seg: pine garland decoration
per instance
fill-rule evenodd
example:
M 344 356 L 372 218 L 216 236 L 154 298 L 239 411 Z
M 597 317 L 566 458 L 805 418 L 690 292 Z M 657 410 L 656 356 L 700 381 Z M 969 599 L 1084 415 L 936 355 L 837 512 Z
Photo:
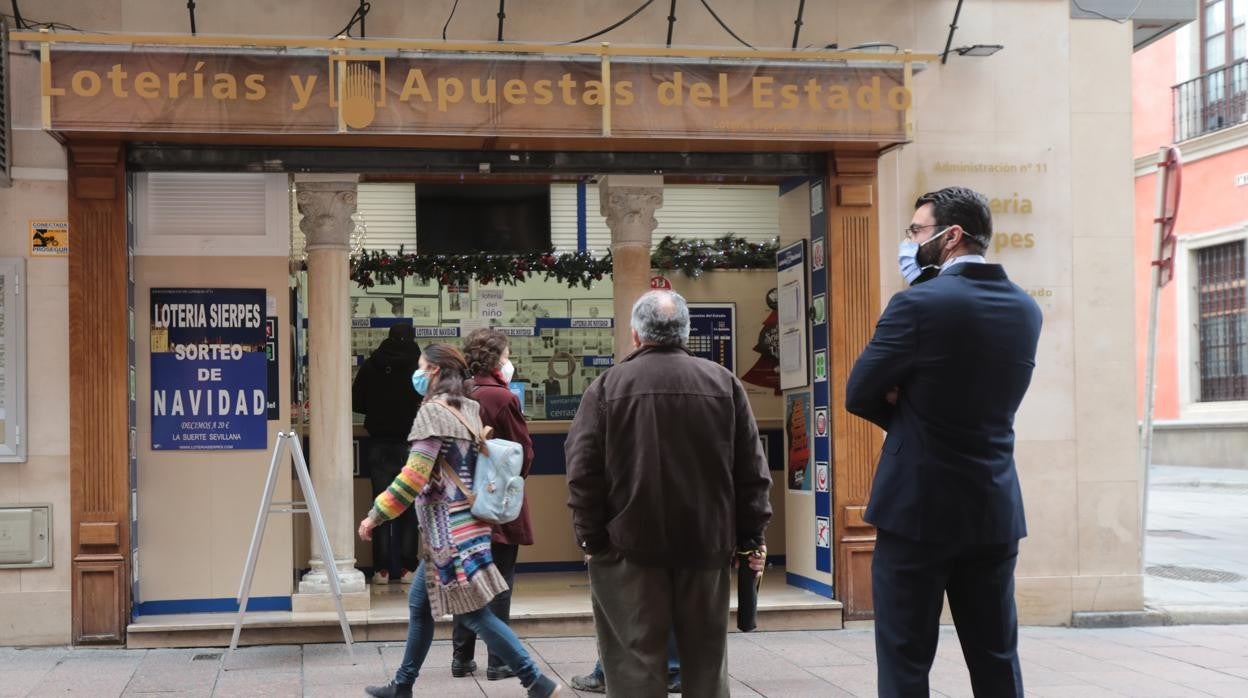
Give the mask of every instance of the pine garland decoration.
M 669 235 L 662 239 L 652 254 L 651 265 L 654 270 L 679 270 L 691 278 L 696 278 L 706 271 L 733 269 L 774 269 L 778 240 L 774 239 L 766 243 L 751 243 L 731 233 L 712 240 L 677 239 Z
M 554 279 L 573 287 L 580 285 L 588 288 L 612 273 L 612 258 L 610 253 L 598 258 L 588 252 L 555 254 L 550 252 L 515 255 L 474 254 L 454 255 L 424 255 L 405 253 L 401 246 L 397 254 L 381 251 L 363 251 L 351 258 L 351 279 L 361 287 L 368 288 L 379 284 L 391 284 L 406 277 L 437 281 L 443 285 L 466 285 L 472 280 L 485 284 L 503 284 L 512 285 L 535 276 L 549 280 Z M 735 235 L 729 234 L 711 241 L 680 239 L 669 236 L 662 239 L 652 254 L 652 269 L 678 270 L 695 279 L 706 271 L 729 269 L 774 269 L 778 241 L 751 243 Z

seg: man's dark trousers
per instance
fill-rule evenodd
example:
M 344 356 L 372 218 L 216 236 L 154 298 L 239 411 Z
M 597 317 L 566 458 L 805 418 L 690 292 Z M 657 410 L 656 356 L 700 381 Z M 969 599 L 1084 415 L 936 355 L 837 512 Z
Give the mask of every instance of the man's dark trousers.
M 669 633 L 675 631 L 684 694 L 701 698 L 728 698 L 727 641 L 731 579 L 729 563 L 714 569 L 690 569 L 643 566 L 630 561 L 613 549 L 592 555 L 589 565 L 592 602 L 599 648 L 609 694 L 634 698 L 659 698 L 667 695 Z
M 415 571 L 419 562 L 419 527 L 414 508 L 409 507 L 398 517 L 382 524 L 373 539 L 373 564 L 375 570 L 387 570 L 390 580 L 397 584 L 405 570 Z M 374 437 L 369 440 L 368 455 L 371 481 L 374 497 L 386 490 L 398 475 L 405 464 L 410 452 L 410 445 L 405 438 L 380 438 Z
M 872 565 L 872 581 L 879 694 L 882 698 L 921 697 L 929 696 L 928 675 L 938 644 L 940 615 L 946 593 L 976 696 L 994 697 L 1023 696 L 1023 686 L 1017 648 L 1017 617 L 1014 599 L 1014 571 L 1018 549 L 1017 541 L 1001 544 L 946 544 L 916 541 L 879 529 Z
M 508 589 L 494 597 L 488 605 L 494 615 L 505 623 L 509 623 L 512 594 L 518 557 L 519 545 L 504 544 L 491 542 L 491 552 L 493 563 L 506 582 Z M 475 652 L 476 634 L 465 625 L 460 619 L 455 617 L 452 630 L 453 658 L 465 663 L 473 661 Z M 505 666 L 503 661 L 491 653 L 488 657 L 488 666 L 499 670 Z

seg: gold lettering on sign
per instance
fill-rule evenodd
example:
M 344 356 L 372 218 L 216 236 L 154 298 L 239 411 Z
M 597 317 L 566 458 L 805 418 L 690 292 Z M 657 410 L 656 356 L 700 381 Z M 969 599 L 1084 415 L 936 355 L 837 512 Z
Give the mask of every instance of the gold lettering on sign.
M 644 62 L 603 59 L 601 67 L 551 57 L 501 61 L 472 56 L 438 55 L 418 59 L 335 52 L 328 57 L 329 71 L 313 66 L 314 55 L 249 56 L 239 60 L 223 55 L 149 51 L 132 47 L 108 51 L 44 50 L 40 82 L 48 128 L 102 130 L 112 127 L 164 130 L 200 129 L 206 132 L 302 130 L 311 133 L 380 127 L 387 132 L 419 133 L 558 132 L 581 133 L 600 116 L 609 117 L 618 135 L 673 138 L 700 135 L 832 139 L 865 136 L 896 142 L 905 138 L 905 116 L 913 98 L 898 69 L 883 68 L 846 71 L 842 65 L 787 63 L 689 65 L 655 56 Z M 1027 205 L 1016 195 L 1000 199 L 1000 205 L 1023 214 Z M 147 102 L 168 101 L 170 109 L 155 109 Z M 951 163 L 946 171 L 957 172 L 962 163 Z M 509 106 L 549 109 L 499 109 Z
M 206 65 L 201 61 L 196 63 L 194 73 L 176 72 L 163 75 L 149 70 L 140 72 L 133 76 L 118 63 L 102 74 L 98 71 L 90 69 L 77 70 L 71 75 L 69 91 L 80 97 L 94 97 L 101 94 L 106 79 L 111 96 L 124 101 L 134 95 L 144 99 L 161 99 L 176 100 L 184 96 L 183 87 L 188 80 L 192 83 L 191 98 L 203 99 L 207 96 L 222 102 L 235 101 L 240 98 L 238 86 L 239 78 L 231 73 L 214 73 L 206 96 L 206 76 L 201 71 Z M 245 99 L 251 101 L 263 100 L 267 95 L 263 74 L 251 73 L 242 77 L 246 88 Z M 66 88 L 53 85 L 50 70 L 42 81 L 42 96 L 66 96 Z M 309 93 L 316 76 L 310 76 Z M 290 76 L 298 89 L 297 76 Z M 296 110 L 303 107 L 295 105 Z
M 290 78 L 296 93 L 296 102 L 290 107 L 295 111 L 300 111 L 307 107 L 317 78 L 315 75 L 306 76 L 302 82 L 299 75 L 291 75 Z
M 993 162 L 989 163 L 971 162 L 957 162 L 939 161 L 934 165 L 933 170 L 942 173 L 965 174 L 1047 174 L 1047 163 L 1040 162 L 1026 163 Z

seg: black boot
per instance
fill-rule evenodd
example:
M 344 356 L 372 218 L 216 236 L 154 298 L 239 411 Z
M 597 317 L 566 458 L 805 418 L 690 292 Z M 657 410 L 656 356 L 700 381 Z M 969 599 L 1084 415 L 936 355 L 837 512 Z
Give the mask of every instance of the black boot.
M 377 698 L 412 698 L 413 693 L 412 684 L 398 684 L 393 681 L 384 686 L 369 686 L 364 690 L 368 695 Z
M 499 665 L 497 666 L 487 666 L 487 681 L 496 681 L 514 677 L 517 675 L 507 665 Z
M 477 663 L 473 660 L 464 661 L 454 658 L 452 659 L 451 670 L 452 676 L 456 678 L 463 678 L 473 673 L 477 670 Z

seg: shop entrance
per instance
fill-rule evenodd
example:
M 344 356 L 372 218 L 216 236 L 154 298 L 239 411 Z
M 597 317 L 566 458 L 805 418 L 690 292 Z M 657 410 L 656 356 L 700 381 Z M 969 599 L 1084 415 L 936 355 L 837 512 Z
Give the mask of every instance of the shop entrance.
M 385 216 L 365 214 L 359 235 L 349 221 L 370 185 L 413 184 L 420 251 L 420 184 L 512 183 L 550 187 L 553 237 L 556 184 L 577 198 L 576 250 L 591 249 L 592 177 L 619 178 L 622 188 L 649 190 L 606 197 L 624 213 L 608 225 L 614 256 L 611 317 L 604 317 L 604 288 L 552 295 L 529 280 L 488 300 L 497 319 L 516 323 L 526 407 L 554 465 L 559 457 L 557 417 L 572 414 L 575 392 L 602 369 L 603 321 L 611 320 L 613 357 L 624 345 L 616 319 L 650 282 L 649 249 L 658 225 L 641 230 L 638 221 L 677 210 L 662 203 L 677 187 L 774 187 L 780 247 L 796 246 L 796 300 L 790 305 L 775 271 L 714 271 L 687 283 L 678 272 L 661 274 L 692 300 L 714 306 L 734 304 L 733 357 L 738 375 L 750 375 L 767 348 L 794 368 L 770 417 L 757 406 L 783 484 L 785 585 L 819 599 L 845 598 L 850 615 L 869 613 L 869 592 L 863 584 L 872 538 L 861 517 L 879 436 L 844 413 L 838 391 L 878 312 L 878 155 L 911 137 L 911 77 L 922 56 L 808 52 L 632 50 L 602 47 L 462 46 L 406 41 L 220 39 L 212 48 L 177 37 L 65 36 L 54 42 L 30 33 L 13 37 L 32 46 L 39 64 L 23 84 L 43 86 L 37 125 L 60 136 L 69 151 L 69 218 L 79 237 L 70 254 L 70 343 L 108 349 L 71 357 L 71 453 L 72 551 L 75 642 L 142 643 L 152 617 L 230 610 L 257 497 L 249 481 L 262 472 L 265 449 L 251 447 L 251 439 L 300 422 L 304 387 L 312 472 L 324 509 L 330 492 L 345 502 L 326 518 L 331 535 L 349 535 L 371 492 L 358 490 L 348 392 L 352 357 L 370 351 L 384 319 L 397 317 L 454 323 L 457 337 L 498 279 L 438 277 L 436 290 L 386 279 L 382 294 L 351 291 L 350 247 L 382 239 Z M 150 357 L 167 346 L 153 332 L 153 292 L 205 291 L 223 303 L 262 308 L 270 336 L 238 341 L 271 354 L 263 421 L 254 434 L 215 441 L 249 448 L 185 450 L 157 437 L 152 395 L 163 376 Z M 191 72 L 225 75 L 245 64 L 253 89 L 246 99 L 201 101 L 170 93 L 178 108 L 155 111 L 129 92 L 82 93 L 72 81 L 120 64 L 129 75 Z M 273 529 L 260 558 L 278 563 L 258 571 L 253 608 L 281 614 L 276 625 L 299 625 L 293 573 L 308 559 L 290 528 L 284 546 Z M 508 102 L 425 98 L 419 85 L 433 67 L 449 76 L 495 74 Z M 316 211 L 306 227 L 308 281 L 290 280 L 304 262 L 291 248 L 292 207 Z M 370 603 L 361 572 L 368 550 L 334 562 L 366 608 Z M 543 86 L 569 80 L 586 88 L 582 98 L 545 99 Z M 336 79 L 346 75 L 373 81 L 375 93 L 339 95 Z M 558 469 L 533 486 L 531 496 L 557 502 Z M 575 563 L 560 549 L 534 549 L 533 563 Z M 695 220 L 677 238 L 706 239 L 709 227 Z M 775 349 L 764 341 L 771 312 L 777 313 Z M 771 278 L 717 289 L 718 278 Z M 300 384 L 299 348 L 305 339 L 308 379 Z M 548 539 L 557 547 L 562 536 L 552 517 Z M 742 188 L 713 213 L 747 198 Z M 290 639 L 278 631 L 258 641 Z M 809 100 L 792 98 L 807 84 Z
M 537 456 L 527 485 L 535 544 L 521 547 L 512 617 L 542 633 L 544 613 L 561 613 L 565 623 L 587 623 L 589 607 L 585 569 L 572 534 L 564 473 L 563 440 L 584 388 L 614 362 L 615 289 L 610 275 L 597 279 L 590 260 L 603 258 L 611 248 L 611 232 L 602 208 L 599 174 L 453 176 L 398 174 L 360 178 L 354 225 L 351 342 L 353 375 L 399 324 L 412 325 L 419 345 L 442 341 L 459 345 L 469 330 L 488 323 L 510 335 L 512 363 L 518 368 L 512 385 L 528 422 Z M 765 589 L 764 608 L 796 607 L 825 613 L 810 618 L 824 628 L 838 604 L 786 581 L 786 431 L 782 422 L 784 398 L 779 389 L 779 341 L 774 253 L 781 231 L 781 192 L 809 197 L 804 178 L 770 176 L 732 177 L 687 173 L 660 181 L 661 206 L 654 212 L 657 224 L 652 236 L 654 285 L 667 284 L 690 299 L 694 317 L 691 350 L 730 368 L 747 386 L 772 465 L 774 521 L 768 535 L 773 563 Z M 369 577 L 373 615 L 401 623 L 406 616 L 406 586 L 383 572 L 376 545 L 355 541 L 355 564 Z M 374 439 L 363 426 L 364 414 L 353 414 L 352 510 L 356 521 L 367 512 L 376 489 L 371 478 Z M 306 335 L 294 340 L 294 422 L 306 430 L 306 393 L 311 386 Z M 507 269 L 527 269 L 553 250 L 550 274 L 488 282 L 479 269 L 494 269 L 498 258 L 510 259 Z M 298 270 L 292 277 L 295 323 L 305 326 L 308 314 L 307 273 Z M 311 554 L 306 526 L 295 523 L 293 558 L 297 579 Z M 714 260 L 695 264 L 697 251 L 714 253 L 717 245 L 728 252 L 738 269 L 716 269 Z M 305 240 L 297 208 L 292 210 L 292 251 L 297 262 Z M 418 276 L 439 258 L 443 268 L 439 279 Z M 451 278 L 463 269 L 471 273 L 465 284 Z M 813 411 L 808 435 L 787 436 L 815 439 Z M 695 263 L 686 271 L 659 267 Z M 456 213 L 478 226 L 456 222 Z M 788 231 L 789 238 L 803 235 L 801 228 Z
M 511 338 L 515 385 L 535 445 L 536 461 L 527 486 L 536 543 L 521 548 L 512 614 L 519 632 L 539 635 L 592 631 L 586 577 L 571 531 L 563 466 L 563 439 L 584 388 L 613 363 L 617 289 L 610 274 L 595 279 L 592 263 L 610 250 L 612 234 L 603 211 L 603 175 L 587 173 L 472 175 L 389 172 L 355 175 L 356 206 L 352 221 L 348 332 L 353 374 L 397 324 L 412 324 L 420 346 L 435 341 L 458 343 L 470 328 L 487 324 L 502 328 Z M 836 424 L 827 388 L 837 367 L 829 361 L 834 322 L 845 322 L 845 306 L 828 283 L 837 257 L 829 251 L 828 214 L 842 209 L 824 197 L 836 180 L 793 173 L 746 176 L 685 172 L 654 179 L 660 197 L 650 238 L 653 282 L 670 285 L 691 300 L 695 316 L 692 350 L 731 368 L 747 386 L 773 471 L 773 522 L 767 534 L 772 557 L 761 605 L 771 627 L 839 627 L 844 597 L 835 592 L 832 531 L 818 527 L 832 503 L 831 447 Z M 280 381 L 294 428 L 308 438 L 312 407 L 308 397 L 318 377 L 307 329 L 316 316 L 305 259 L 308 239 L 298 207 L 299 176 L 270 174 L 264 190 L 288 216 L 282 225 L 289 257 L 262 269 L 241 268 L 236 260 L 189 260 L 204 285 L 273 277 L 264 286 L 290 289 L 279 311 L 278 351 L 285 356 Z M 547 229 L 522 231 L 517 236 L 487 235 L 471 246 L 496 245 L 488 255 L 460 252 L 434 227 L 446 214 L 421 216 L 421 208 L 460 205 L 449 192 L 463 191 L 479 210 L 490 211 L 493 195 L 515 210 L 533 206 Z M 306 522 L 296 519 L 286 534 L 285 549 L 262 553 L 260 580 L 268 573 L 269 591 L 256 592 L 260 622 L 284 624 L 300 617 L 281 602 L 299 587 L 312 555 Z M 152 196 L 192 180 L 219 199 L 194 205 L 229 208 L 230 173 L 187 173 L 185 164 L 152 166 L 177 151 L 143 146 L 130 152 L 139 209 L 176 215 Z M 169 616 L 183 610 L 205 610 L 198 599 L 153 598 L 175 587 L 157 545 L 148 544 L 135 593 L 136 620 L 130 627 L 131 643 L 166 643 Z M 809 352 L 796 389 L 781 386 L 781 337 L 793 319 L 781 318 L 780 280 L 771 257 L 796 242 L 803 251 L 800 323 Z M 372 546 L 352 538 L 355 565 L 369 580 L 369 616 L 379 637 L 401 637 L 406 618 L 406 585 L 379 578 Z M 370 440 L 360 413 L 352 415 L 348 519 L 357 522 L 372 503 Z M 502 257 L 527 264 L 553 250 L 552 279 L 536 274 L 506 285 L 479 272 Z M 136 262 L 140 292 L 184 274 L 166 258 L 154 258 L 140 245 Z M 714 259 L 695 264 L 696 251 L 711 252 L 716 246 L 733 251 L 738 269 L 718 269 Z M 138 488 L 140 500 L 160 497 L 161 483 L 152 481 L 141 449 Z M 251 520 L 251 493 L 237 481 L 230 516 Z M 173 520 L 142 508 L 138 531 L 168 530 Z M 319 452 L 314 441 L 306 444 L 312 471 L 317 472 Z M 423 275 L 433 259 L 445 268 L 437 279 Z M 139 366 L 141 395 L 155 378 Z M 235 580 L 214 580 L 223 592 Z M 272 640 L 263 633 L 252 633 L 255 642 Z

